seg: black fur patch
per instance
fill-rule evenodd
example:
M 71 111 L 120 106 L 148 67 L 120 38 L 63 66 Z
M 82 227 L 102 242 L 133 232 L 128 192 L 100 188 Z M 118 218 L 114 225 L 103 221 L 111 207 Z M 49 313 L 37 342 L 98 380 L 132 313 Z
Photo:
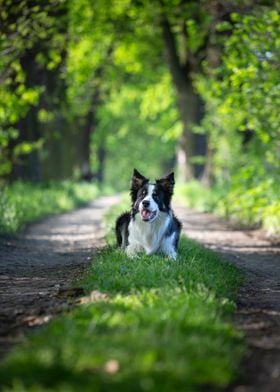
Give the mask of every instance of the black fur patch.
M 149 182 L 149 179 L 146 178 L 135 169 L 134 169 L 132 178 L 131 183 L 130 193 L 132 201 L 133 205 L 134 204 L 138 196 L 139 190 L 144 187 L 143 186 Z
M 122 247 L 122 233 L 124 233 L 125 237 L 125 246 L 129 245 L 128 244 L 128 227 L 130 220 L 130 213 L 128 212 L 126 212 L 124 213 L 118 217 L 117 222 L 116 220 L 115 230 L 117 241 L 118 246 Z
M 182 223 L 178 220 L 176 216 L 173 216 L 173 218 L 170 223 L 165 234 L 165 237 L 169 237 L 170 236 L 174 233 L 177 235 L 175 235 L 174 244 L 175 248 L 177 251 L 178 243 L 182 227 Z

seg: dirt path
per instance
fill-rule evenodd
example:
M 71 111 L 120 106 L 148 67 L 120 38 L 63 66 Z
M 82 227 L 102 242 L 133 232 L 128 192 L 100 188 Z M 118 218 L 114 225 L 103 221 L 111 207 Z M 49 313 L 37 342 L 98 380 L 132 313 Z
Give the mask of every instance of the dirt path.
M 72 212 L 46 219 L 39 223 L 32 225 L 16 238 L 0 240 L 0 357 L 4 354 L 11 345 L 23 339 L 26 330 L 46 322 L 65 307 L 69 301 L 69 297 L 81 294 L 77 288 L 73 288 L 73 282 L 81 276 L 95 251 L 104 245 L 102 226 L 102 218 L 106 209 L 118 201 L 119 197 L 102 197 L 85 207 Z
M 0 356 L 4 354 L 11 345 L 23 339 L 26 330 L 46 322 L 54 315 L 61 311 L 69 302 L 69 297 L 79 295 L 79 289 L 72 286 L 76 279 L 80 278 L 95 251 L 104 245 L 102 226 L 102 218 L 107 208 L 118 202 L 119 197 L 103 197 L 92 203 L 87 207 L 59 216 L 46 219 L 32 226 L 16 238 L 0 240 Z M 232 392 L 280 392 L 280 247 L 272 245 L 261 231 L 241 231 L 221 219 L 209 214 L 198 213 L 177 205 L 176 212 L 183 222 L 184 230 L 188 236 L 215 250 L 244 270 L 246 275 L 246 280 L 239 295 L 235 322 L 245 331 L 249 350 L 241 369 L 241 376 L 237 383 L 228 390 Z
M 248 346 L 248 353 L 241 367 L 241 377 L 235 385 L 230 387 L 229 391 L 240 392 L 280 392 L 280 246 L 272 245 L 262 232 L 257 230 L 243 231 L 210 214 L 200 213 L 177 206 L 176 213 L 182 219 L 185 233 L 191 238 L 196 240 L 221 254 L 228 260 L 232 261 L 245 272 L 246 280 L 239 294 L 238 307 L 235 318 L 236 323 L 241 327 L 245 334 Z

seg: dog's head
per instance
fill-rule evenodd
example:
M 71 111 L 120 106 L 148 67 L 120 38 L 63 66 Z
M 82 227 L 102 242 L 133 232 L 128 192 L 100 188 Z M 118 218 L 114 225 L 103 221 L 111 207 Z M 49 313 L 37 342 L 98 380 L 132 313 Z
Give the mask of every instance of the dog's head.
M 168 213 L 170 209 L 170 204 L 173 192 L 174 184 L 175 184 L 173 172 L 168 175 L 167 176 L 157 180 L 155 183 L 149 183 L 149 179 L 146 178 L 135 169 L 134 169 L 132 178 L 131 187 L 132 211 L 134 217 L 138 212 L 140 215 L 142 220 L 146 222 L 151 222 L 155 220 L 158 216 L 160 212 L 164 212 Z

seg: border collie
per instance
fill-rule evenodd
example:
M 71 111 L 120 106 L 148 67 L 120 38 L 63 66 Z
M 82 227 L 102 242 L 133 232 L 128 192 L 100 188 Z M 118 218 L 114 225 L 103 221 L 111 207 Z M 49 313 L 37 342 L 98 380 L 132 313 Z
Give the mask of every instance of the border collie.
M 134 168 L 132 179 L 130 192 L 132 204 L 131 213 L 127 212 L 118 217 L 116 224 L 116 232 L 117 242 L 120 247 L 124 249 L 129 257 L 134 257 L 139 252 L 144 252 L 149 255 L 160 252 L 175 260 L 177 253 L 177 247 L 181 229 L 181 223 L 175 216 L 170 206 L 174 185 L 174 172 L 152 183 Z

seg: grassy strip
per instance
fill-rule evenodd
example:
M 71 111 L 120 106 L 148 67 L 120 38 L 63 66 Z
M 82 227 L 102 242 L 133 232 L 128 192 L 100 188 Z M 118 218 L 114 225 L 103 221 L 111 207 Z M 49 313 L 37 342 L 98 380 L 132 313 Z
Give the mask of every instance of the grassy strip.
M 242 224 L 253 227 L 260 226 L 270 234 L 275 235 L 280 234 L 280 206 L 278 184 L 270 178 L 253 185 L 242 184 L 242 180 L 228 189 L 216 186 L 212 188 L 207 187 L 196 181 L 192 181 L 186 184 L 182 184 L 178 185 L 176 191 L 179 200 L 189 207 L 205 212 L 214 212 L 227 218 L 231 218 L 236 220 Z
M 3 189 L 0 193 L 0 234 L 11 234 L 16 232 L 26 224 L 50 214 L 55 214 L 68 211 L 82 205 L 91 200 L 98 195 L 98 188 L 94 185 L 86 183 L 78 183 L 67 181 L 58 183 L 40 184 L 34 184 L 22 182 L 17 182 Z
M 13 352 L 0 369 L 0 378 L 7 391 L 113 391 L 197 391 L 209 388 L 213 390 L 228 385 L 233 379 L 244 350 L 241 335 L 228 320 L 235 306 L 233 301 L 242 278 L 241 273 L 233 266 L 220 260 L 216 254 L 183 237 L 180 244 L 179 257 L 175 263 L 159 255 L 151 256 L 141 256 L 134 260 L 128 259 L 122 251 L 108 246 L 96 258 L 83 282 L 84 287 L 93 294 L 88 298 L 90 303 L 82 305 L 49 324 L 36 335 L 31 336 L 24 345 Z

